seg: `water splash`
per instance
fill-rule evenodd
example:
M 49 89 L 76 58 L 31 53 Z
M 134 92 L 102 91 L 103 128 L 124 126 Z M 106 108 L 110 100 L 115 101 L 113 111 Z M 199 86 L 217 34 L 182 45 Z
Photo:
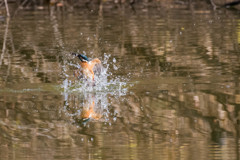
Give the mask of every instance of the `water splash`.
M 61 87 L 63 88 L 64 92 L 71 93 L 75 92 L 80 93 L 91 93 L 102 92 L 106 92 L 113 95 L 117 95 L 122 96 L 120 95 L 125 95 L 127 91 L 127 84 L 128 78 L 124 77 L 116 76 L 115 77 L 111 71 L 110 73 L 110 67 L 113 67 L 114 70 L 117 71 L 119 67 L 117 67 L 115 58 L 114 57 L 111 63 L 110 60 L 111 55 L 109 55 L 105 53 L 102 62 L 102 66 L 101 71 L 99 74 L 95 74 L 95 76 L 94 85 L 93 85 L 88 81 L 84 79 L 79 79 L 73 78 L 73 71 L 68 72 L 66 69 L 63 70 L 65 78 Z M 68 65 L 76 68 L 80 68 L 80 65 L 69 62 Z
M 74 122 L 79 122 L 79 118 L 83 122 L 89 119 L 102 120 L 111 123 L 110 121 L 116 121 L 116 115 L 109 115 L 109 107 L 110 103 L 112 97 L 120 99 L 123 96 L 127 94 L 128 88 L 128 78 L 124 77 L 116 76 L 109 70 L 114 69 L 112 70 L 117 71 L 119 67 L 115 64 L 117 60 L 115 58 L 111 59 L 111 55 L 105 54 L 102 60 L 102 68 L 100 73 L 95 75 L 95 84 L 93 85 L 87 81 L 83 79 L 79 80 L 72 76 L 74 71 L 66 68 L 74 68 L 76 69 L 81 67 L 78 63 L 69 62 L 67 67 L 63 70 L 64 72 L 65 79 L 60 87 L 63 89 L 62 95 L 63 93 L 65 104 L 63 109 L 63 113 L 70 118 Z

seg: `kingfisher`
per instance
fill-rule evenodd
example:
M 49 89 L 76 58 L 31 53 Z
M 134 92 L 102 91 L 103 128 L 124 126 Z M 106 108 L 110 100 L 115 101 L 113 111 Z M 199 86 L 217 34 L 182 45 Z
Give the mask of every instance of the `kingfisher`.
M 77 56 L 80 60 L 80 64 L 81 68 L 77 69 L 74 74 L 76 76 L 74 77 L 80 78 L 84 76 L 84 78 L 88 79 L 92 81 L 94 81 L 94 76 L 95 66 L 99 65 L 95 68 L 99 69 L 100 68 L 99 66 L 101 66 L 101 61 L 97 58 L 96 58 L 92 60 L 88 60 L 90 59 L 86 56 L 82 54 L 72 53 L 73 55 Z

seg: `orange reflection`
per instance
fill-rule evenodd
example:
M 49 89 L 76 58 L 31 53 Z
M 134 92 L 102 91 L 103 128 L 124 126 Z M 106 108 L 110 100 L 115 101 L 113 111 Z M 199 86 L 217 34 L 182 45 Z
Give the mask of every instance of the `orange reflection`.
M 88 106 L 88 104 L 84 106 L 83 105 L 83 109 L 81 113 L 80 118 L 83 120 L 88 120 L 92 118 L 93 119 L 97 120 L 101 118 L 102 116 L 102 115 L 95 112 L 94 110 L 95 104 L 94 100 L 92 100 L 92 104 L 91 102 Z

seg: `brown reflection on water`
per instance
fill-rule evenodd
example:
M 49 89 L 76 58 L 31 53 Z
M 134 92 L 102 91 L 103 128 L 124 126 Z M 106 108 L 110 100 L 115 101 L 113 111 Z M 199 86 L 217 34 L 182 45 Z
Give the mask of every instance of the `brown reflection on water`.
M 238 128 L 236 121 L 232 120 L 236 116 L 230 117 L 226 115 L 233 113 L 229 109 L 225 111 L 223 105 L 216 101 L 217 97 L 201 93 L 182 93 L 176 94 L 164 91 L 157 96 L 150 94 L 143 94 L 126 95 L 120 100 L 111 96 L 107 96 L 108 107 L 104 109 L 104 103 L 100 103 L 94 108 L 95 112 L 105 116 L 105 118 L 95 119 L 91 119 L 88 121 L 82 121 L 81 116 L 85 111 L 92 107 L 92 103 L 94 98 L 90 96 L 90 100 L 74 95 L 68 96 L 68 105 L 63 101 L 63 97 L 49 92 L 43 93 L 11 93 L 1 97 L 1 115 L 1 158 L 12 159 L 14 155 L 18 159 L 23 159 L 28 158 L 32 159 L 48 157 L 48 159 L 73 159 L 78 158 L 82 159 L 91 158 L 101 159 L 105 157 L 114 157 L 118 159 L 128 159 L 132 157 L 134 159 L 149 158 L 154 159 L 158 157 L 165 159 L 182 157 L 188 159 L 198 158 L 202 159 L 218 157 L 235 159 L 237 155 L 236 150 L 238 147 Z M 77 112 L 80 116 L 75 116 Z M 67 106 L 64 111 L 64 106 Z
M 83 14 L 81 10 L 77 13 L 62 15 L 57 13 L 39 12 L 22 12 L 12 20 L 8 20 L 0 26 L 1 43 L 3 47 L 0 59 L 0 159 L 166 159 L 239 159 L 239 106 L 240 102 L 239 81 L 239 17 L 235 14 L 224 10 L 216 11 L 207 10 L 203 11 L 180 9 L 171 9 L 167 12 L 147 9 L 137 14 L 127 10 L 115 10 L 110 14 L 102 4 L 96 13 Z M 78 49 L 85 52 L 91 57 L 97 57 L 104 60 L 104 53 L 112 54 L 109 63 L 110 80 L 120 75 L 127 83 L 127 92 L 123 94 L 104 91 L 100 92 L 67 92 L 62 87 L 64 80 L 73 78 L 72 64 L 78 63 L 67 54 Z

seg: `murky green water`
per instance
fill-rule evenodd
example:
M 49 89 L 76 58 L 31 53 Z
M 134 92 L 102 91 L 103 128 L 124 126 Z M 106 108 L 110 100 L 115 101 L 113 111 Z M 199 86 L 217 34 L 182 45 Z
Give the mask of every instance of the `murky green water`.
M 237 12 L 223 9 L 215 11 L 210 9 L 194 10 L 184 8 L 170 9 L 145 8 L 134 12 L 129 9 L 103 10 L 96 12 L 89 12 L 85 9 L 79 9 L 73 13 L 63 14 L 55 12 L 51 14 L 47 11 L 19 11 L 16 16 L 9 21 L 2 21 L 0 25 L 0 43 L 2 47 L 0 58 L 0 159 L 8 160 L 37 159 L 62 159 L 66 160 L 77 159 L 169 159 L 239 159 L 239 146 L 240 90 L 239 86 L 240 64 L 239 52 L 240 34 L 240 18 Z M 91 89 L 74 79 L 73 73 L 77 66 L 77 60 L 68 53 L 75 51 L 83 52 L 92 58 L 97 57 L 102 60 L 106 72 L 104 81 Z M 88 116 L 89 111 L 91 115 L 90 120 Z

